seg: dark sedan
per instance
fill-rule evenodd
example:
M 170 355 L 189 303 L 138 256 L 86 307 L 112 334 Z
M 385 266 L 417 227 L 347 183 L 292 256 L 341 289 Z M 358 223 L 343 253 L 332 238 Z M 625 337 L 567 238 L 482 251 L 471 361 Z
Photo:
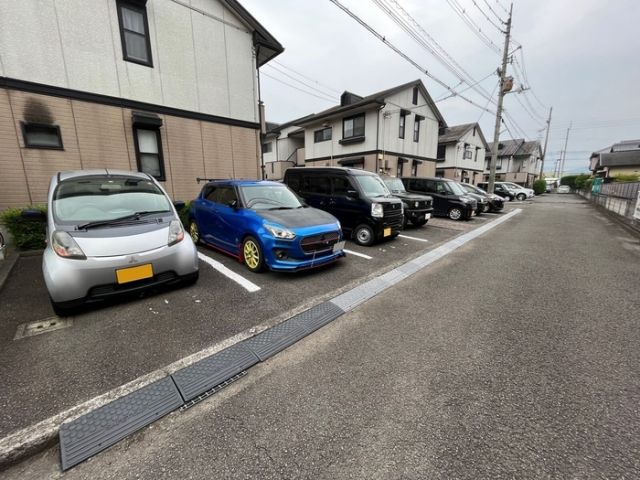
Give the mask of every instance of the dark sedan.
M 488 202 L 488 212 L 496 212 L 501 211 L 504 207 L 504 200 L 501 196 L 494 194 L 489 194 L 484 190 L 476 186 L 470 184 L 462 183 L 461 186 L 467 193 L 482 196 L 486 198 Z

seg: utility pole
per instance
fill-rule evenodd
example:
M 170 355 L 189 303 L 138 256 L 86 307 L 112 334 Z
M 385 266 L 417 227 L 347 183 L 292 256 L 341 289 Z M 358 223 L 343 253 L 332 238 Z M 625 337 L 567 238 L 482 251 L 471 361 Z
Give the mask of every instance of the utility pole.
M 553 107 L 550 107 L 549 117 L 547 121 L 546 134 L 544 146 L 542 154 L 540 171 L 539 175 L 539 179 L 542 179 L 544 170 L 544 165 L 547 148 L 548 142 L 549 132 Z
M 561 164 L 560 167 L 559 178 L 562 178 L 564 171 L 566 155 L 569 133 L 572 127 L 572 122 L 570 122 L 570 124 L 567 130 L 564 147 L 562 154 Z
M 494 141 L 492 147 L 490 166 L 490 171 L 487 191 L 492 194 L 494 190 L 497 157 L 502 119 L 503 100 L 506 93 L 505 88 L 506 71 L 508 59 L 512 17 L 513 3 L 510 6 L 509 16 L 506 27 L 504 48 L 501 69 L 499 70 L 500 78 L 498 97 L 498 102 L 494 132 Z

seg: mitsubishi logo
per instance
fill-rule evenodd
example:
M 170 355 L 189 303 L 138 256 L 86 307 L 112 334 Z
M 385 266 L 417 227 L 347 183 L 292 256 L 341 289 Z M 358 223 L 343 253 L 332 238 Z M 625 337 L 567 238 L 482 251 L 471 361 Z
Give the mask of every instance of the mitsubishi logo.
M 131 256 L 128 261 L 129 264 L 133 264 L 138 262 L 138 260 L 135 256 Z

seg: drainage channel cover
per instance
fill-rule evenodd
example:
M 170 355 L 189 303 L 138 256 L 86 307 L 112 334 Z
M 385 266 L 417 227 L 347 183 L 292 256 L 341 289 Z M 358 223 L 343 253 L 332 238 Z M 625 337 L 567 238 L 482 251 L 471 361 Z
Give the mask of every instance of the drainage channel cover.
M 242 341 L 176 372 L 172 376 L 185 402 L 190 400 L 218 385 L 239 373 L 258 363 L 259 359 Z
M 295 319 L 299 322 L 311 333 L 334 320 L 343 314 L 344 312 L 341 308 L 330 301 L 328 301 L 317 305 L 293 317 L 292 320 Z
M 183 401 L 174 383 L 170 377 L 166 377 L 112 402 L 70 422 L 62 425 L 59 432 L 62 469 L 66 470 L 114 444 L 123 438 L 160 418 L 181 406 Z
M 73 324 L 73 320 L 69 318 L 62 318 L 54 316 L 42 320 L 20 324 L 17 329 L 14 340 L 46 333 L 65 328 L 71 327 Z
M 267 359 L 303 338 L 310 332 L 301 324 L 296 320 L 296 316 L 270 328 L 242 342 L 262 361 Z

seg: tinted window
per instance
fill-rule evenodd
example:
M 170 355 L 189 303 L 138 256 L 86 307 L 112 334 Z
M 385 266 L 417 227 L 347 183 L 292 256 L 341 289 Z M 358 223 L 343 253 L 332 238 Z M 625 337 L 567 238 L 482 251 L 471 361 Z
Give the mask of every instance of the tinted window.
M 436 186 L 436 182 L 435 182 L 431 180 L 426 180 L 425 183 L 425 190 L 431 192 L 435 192 L 437 191 Z
M 215 201 L 220 204 L 228 205 L 232 202 L 238 199 L 237 198 L 234 188 L 230 186 L 221 186 L 216 189 Z
M 215 196 L 217 188 L 218 187 L 212 186 L 208 187 L 207 188 L 203 193 L 203 198 L 204 198 L 209 201 L 215 202 Z
M 332 177 L 331 180 L 333 188 L 333 195 L 346 195 L 348 190 L 355 190 L 347 177 Z
M 297 192 L 301 191 L 300 190 L 300 176 L 298 175 L 288 175 L 286 178 L 286 182 L 289 187 L 293 190 Z
M 330 194 L 330 183 L 328 177 L 318 176 L 309 176 L 305 177 L 303 190 L 308 193 L 323 194 Z

